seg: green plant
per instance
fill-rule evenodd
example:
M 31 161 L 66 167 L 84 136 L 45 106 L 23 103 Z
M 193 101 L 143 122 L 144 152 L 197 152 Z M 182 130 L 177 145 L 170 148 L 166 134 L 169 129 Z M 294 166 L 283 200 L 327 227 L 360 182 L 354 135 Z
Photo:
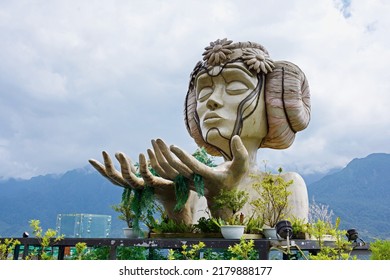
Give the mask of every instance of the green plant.
M 309 229 L 309 233 L 313 235 L 318 241 L 319 246 L 320 250 L 317 254 L 310 254 L 308 259 L 315 260 L 346 260 L 351 259 L 350 253 L 352 252 L 353 248 L 351 243 L 345 239 L 346 234 L 346 230 L 339 230 L 340 218 L 336 218 L 335 226 L 325 221 L 319 220 L 315 223 L 310 225 Z M 322 237 L 326 234 L 331 235 L 334 240 L 334 246 L 326 246 Z
M 158 216 L 162 218 L 162 220 L 167 219 L 167 214 L 162 205 L 160 204 L 156 201 L 154 201 L 154 203 L 150 206 L 146 212 L 141 214 L 140 221 L 142 221 L 148 229 L 149 234 L 153 231 L 155 227 L 157 227 L 159 222 L 156 216 Z
M 137 189 L 125 188 L 122 193 L 122 198 L 120 203 L 112 206 L 112 209 L 120 214 L 117 218 L 126 222 L 126 224 L 129 228 L 133 228 L 138 231 L 141 231 L 140 226 L 140 222 L 142 222 L 149 228 L 149 232 L 154 227 L 155 221 L 154 216 L 156 212 L 163 211 L 161 207 L 154 198 L 154 193 L 153 188 L 147 186 L 147 187 L 141 189 Z
M 133 221 L 135 217 L 135 215 L 132 210 L 131 208 L 131 204 L 127 202 L 122 201 L 121 203 L 116 205 L 112 205 L 112 209 L 120 214 L 117 218 L 125 222 L 128 228 L 132 228 L 133 226 Z
M 200 251 L 205 247 L 204 243 L 200 241 L 198 244 L 194 244 L 189 246 L 184 244 L 181 251 L 170 249 L 168 252 L 168 260 L 197 260 L 201 259 L 200 255 Z
M 257 250 L 254 249 L 254 241 L 252 240 L 248 240 L 248 241 L 243 238 L 241 238 L 239 244 L 236 244 L 228 247 L 228 252 L 232 253 L 231 254 L 231 260 L 257 260 L 258 258 L 258 254 Z
M 219 251 L 214 249 L 206 248 L 205 244 L 202 242 L 188 246 L 189 245 L 183 245 L 181 249 L 175 249 L 177 250 L 169 249 L 167 258 L 170 260 L 229 260 L 257 260 L 259 256 L 258 251 L 255 249 L 253 240 L 246 240 L 243 238 L 241 238 L 239 243 L 230 246 L 226 249 L 220 250 Z M 201 252 L 203 251 L 203 257 Z
M 291 223 L 293 234 L 293 238 L 301 235 L 302 234 L 308 233 L 308 224 L 306 220 L 295 217 L 290 217 L 292 218 L 288 218 L 288 219 Z
M 133 246 L 135 247 L 118 247 L 117 252 L 117 259 L 120 260 L 147 260 L 147 249 L 143 247 Z
M 218 224 L 216 224 L 214 220 L 212 218 L 208 218 L 202 217 L 198 220 L 197 224 L 194 225 L 195 229 L 198 230 L 203 233 L 216 233 L 220 232 L 220 228 Z
M 0 241 L 0 260 L 6 260 L 11 259 L 13 258 L 9 258 L 9 254 L 12 253 L 16 246 L 21 244 L 19 240 L 15 240 L 11 238 L 12 239 L 5 239 L 3 244 Z
M 308 224 L 308 233 L 318 241 L 320 247 L 320 249 L 323 244 L 324 240 L 323 241 L 324 236 L 329 235 L 333 237 L 335 236 L 337 227 L 338 227 L 339 221 L 338 223 L 336 218 L 336 226 L 333 226 L 332 223 L 326 221 L 320 220 L 318 220 L 314 223 L 312 223 Z
M 40 246 L 40 248 L 39 249 L 34 251 L 32 256 L 37 256 L 38 259 L 46 260 L 50 260 L 54 259 L 53 255 L 53 251 L 49 249 L 51 247 L 64 238 L 63 235 L 59 236 L 56 237 L 57 233 L 54 229 L 49 229 L 45 232 L 43 232 L 43 230 L 41 226 L 40 225 L 40 221 L 38 220 L 30 220 L 30 226 L 33 231 L 34 236 L 36 237 L 39 242 Z
M 190 188 L 190 184 L 193 184 L 194 187 L 199 196 L 204 196 L 204 183 L 203 178 L 200 174 L 195 173 L 191 179 L 186 179 L 183 175 L 179 175 L 174 179 L 176 202 L 177 200 L 174 210 L 179 212 L 183 208 L 188 199 L 189 195 Z M 210 167 L 215 167 L 213 159 L 209 157 L 205 149 L 203 147 L 198 149 L 191 155 L 195 158 L 202 163 Z
M 287 181 L 281 176 L 282 170 L 283 169 L 279 168 L 279 175 L 273 175 L 267 172 L 264 176 L 256 175 L 251 175 L 252 178 L 256 179 L 252 186 L 257 193 L 258 194 L 258 198 L 250 202 L 254 208 L 256 212 L 262 219 L 265 225 L 274 228 L 278 221 L 282 220 L 288 213 L 289 209 L 288 198 L 291 193 L 288 189 L 293 182 L 293 180 Z
M 254 240 L 246 240 L 243 238 L 241 238 L 239 243 L 233 244 L 235 245 L 230 246 L 226 249 L 219 250 L 205 249 L 204 252 L 203 258 L 207 260 L 258 260 L 259 256 L 258 251 L 254 247 Z
M 82 257 L 83 260 L 107 260 L 109 259 L 110 247 L 108 246 L 94 246 L 96 247 L 92 247 L 86 254 L 85 253 Z
M 390 260 L 390 240 L 382 240 L 378 239 L 376 240 L 370 244 L 370 249 L 372 253 L 370 259 L 373 260 Z
M 227 210 L 227 217 L 223 219 L 223 224 L 234 225 L 244 225 L 244 215 L 238 215 L 238 213 L 244 206 L 249 200 L 249 194 L 247 191 L 235 189 L 229 190 L 221 189 L 220 194 L 214 197 L 213 204 L 213 208 L 220 210 Z M 219 223 L 221 224 L 222 220 L 218 219 Z
M 193 225 L 189 225 L 184 222 L 177 222 L 172 219 L 167 218 L 166 216 L 160 223 L 156 223 L 155 227 L 153 228 L 153 232 L 158 233 L 185 233 L 192 232 L 194 231 L 194 227 Z
M 264 223 L 261 217 L 255 217 L 253 214 L 245 223 L 246 227 L 245 229 L 245 233 L 250 234 L 260 234 L 264 225 Z
M 77 242 L 75 246 L 75 256 L 71 259 L 76 260 L 80 260 L 84 259 L 84 257 L 87 253 L 87 244 L 84 242 Z

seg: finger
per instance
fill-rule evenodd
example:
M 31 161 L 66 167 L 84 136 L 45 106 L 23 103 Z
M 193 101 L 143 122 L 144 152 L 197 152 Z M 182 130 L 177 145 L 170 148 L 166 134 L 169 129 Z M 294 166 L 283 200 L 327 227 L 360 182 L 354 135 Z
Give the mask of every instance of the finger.
M 153 151 L 149 149 L 147 151 L 150 161 L 150 163 L 152 167 L 161 177 L 165 178 L 169 178 L 165 171 L 164 171 L 158 163 L 155 155 Z
M 170 165 L 167 160 L 162 153 L 160 149 L 155 140 L 152 140 L 152 144 L 156 158 L 158 163 L 164 171 L 166 173 L 167 177 L 171 179 L 177 177 L 179 174 L 180 173 L 171 166 Z
M 119 184 L 123 186 L 129 186 L 128 184 L 123 178 L 120 172 L 116 170 L 112 162 L 112 161 L 107 152 L 103 151 L 103 155 L 106 173 L 108 177 L 115 181 Z
M 89 162 L 100 174 L 106 178 L 112 183 L 116 185 L 121 186 L 119 183 L 111 179 L 107 174 L 105 170 L 105 169 L 104 165 L 97 161 L 98 160 L 90 159 Z
M 115 156 L 120 163 L 120 158 L 119 158 L 121 154 L 122 154 L 124 158 L 128 161 L 131 172 L 135 174 L 137 173 L 136 168 L 135 168 L 133 163 L 130 158 L 125 155 L 124 153 L 120 152 L 119 152 L 115 154 Z
M 247 170 L 249 165 L 249 156 L 248 152 L 243 143 L 241 139 L 238 135 L 235 135 L 231 140 L 231 146 L 233 159 L 232 160 L 231 170 L 235 173 L 241 173 L 241 174 Z
M 132 171 L 131 169 L 131 165 L 127 157 L 122 153 L 118 153 L 116 156 L 121 166 L 121 170 L 122 176 L 126 181 L 132 188 L 139 189 L 143 187 L 144 186 L 144 182 L 142 178 L 138 178 Z
M 191 155 L 182 150 L 176 146 L 172 145 L 170 149 L 185 165 L 195 173 L 200 175 L 205 178 L 209 178 L 212 177 L 213 171 L 213 169 L 207 166 L 196 159 Z
M 161 139 L 157 139 L 156 142 L 159 148 L 163 155 L 171 166 L 175 169 L 181 174 L 187 178 L 191 178 L 193 174 L 192 170 L 180 162 L 179 161 L 178 159 L 173 157 L 173 155 L 165 143 Z
M 147 185 L 154 187 L 162 185 L 168 185 L 172 184 L 172 181 L 164 179 L 164 178 L 154 176 L 150 171 L 148 168 L 145 156 L 142 154 L 139 155 L 140 171 L 141 175 Z

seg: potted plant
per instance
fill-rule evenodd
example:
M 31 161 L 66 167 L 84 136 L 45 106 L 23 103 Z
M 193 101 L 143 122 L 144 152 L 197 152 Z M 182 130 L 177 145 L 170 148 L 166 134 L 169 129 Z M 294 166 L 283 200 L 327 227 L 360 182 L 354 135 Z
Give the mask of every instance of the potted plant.
M 133 226 L 133 221 L 136 217 L 131 207 L 132 196 L 131 195 L 127 196 L 129 197 L 123 196 L 122 202 L 116 205 L 112 205 L 112 209 L 120 214 L 118 218 L 126 223 L 127 227 L 122 229 L 126 238 L 138 238 L 139 236 L 139 230 L 134 229 Z
M 277 238 L 275 227 L 278 222 L 279 221 L 285 218 L 289 211 L 288 197 L 291 193 L 288 188 L 293 182 L 292 180 L 286 182 L 281 175 L 283 169 L 279 168 L 279 174 L 275 175 L 267 172 L 265 175 L 250 175 L 257 180 L 251 185 L 258 194 L 258 198 L 250 202 L 257 214 L 262 220 L 264 224 L 263 233 L 267 238 Z M 273 233 L 269 233 L 270 230 Z
M 249 195 L 247 191 L 235 189 L 231 190 L 226 190 L 222 189 L 219 195 L 214 198 L 214 202 L 213 207 L 217 209 L 221 217 L 213 221 L 220 227 L 223 237 L 227 239 L 240 239 L 244 233 L 245 227 L 245 218 L 243 214 L 239 212 L 249 200 Z
M 245 226 L 246 226 L 245 230 L 244 235 L 245 238 L 256 239 L 260 239 L 264 238 L 262 231 L 264 224 L 261 218 L 262 217 L 257 216 L 256 217 L 254 212 L 253 214 L 250 218 L 245 221 Z
M 182 221 L 176 221 L 172 219 L 168 218 L 169 217 L 165 215 L 160 218 L 162 218 L 161 222 L 157 221 L 151 232 L 150 236 L 154 238 L 164 237 L 165 238 L 191 237 L 193 236 L 194 226 L 186 223 Z
M 338 217 L 334 226 L 330 221 L 326 221 L 319 219 L 315 222 L 308 224 L 308 231 L 311 240 L 317 240 L 321 247 L 324 241 L 334 241 L 335 239 L 335 235 L 340 223 L 340 219 Z
M 292 237 L 294 239 L 308 239 L 308 224 L 305 219 L 301 219 L 296 217 L 292 217 L 288 219 L 291 223 L 293 236 L 292 234 Z

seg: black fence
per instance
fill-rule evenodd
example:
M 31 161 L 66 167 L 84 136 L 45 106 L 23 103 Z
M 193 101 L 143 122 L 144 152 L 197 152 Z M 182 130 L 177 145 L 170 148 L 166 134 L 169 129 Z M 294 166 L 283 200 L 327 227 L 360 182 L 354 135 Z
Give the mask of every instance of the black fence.
M 152 238 L 138 239 L 116 238 L 65 238 L 52 244 L 48 248 L 54 252 L 54 254 L 58 260 L 65 260 L 71 248 L 75 248 L 77 243 L 84 242 L 88 248 L 105 247 L 109 247 L 109 260 L 117 260 L 117 249 L 120 247 L 142 247 L 148 249 L 181 249 L 183 245 L 191 246 L 197 244 L 201 241 L 205 244 L 205 248 L 210 249 L 226 249 L 230 246 L 237 244 L 240 240 L 217 238 Z M 286 250 L 304 252 L 314 254 L 318 253 L 320 248 L 317 241 L 313 240 L 292 240 L 288 243 L 284 240 L 262 239 L 253 239 L 254 243 L 254 247 L 258 252 L 259 260 L 266 260 L 270 259 L 270 253 L 275 252 L 282 253 L 284 260 L 286 257 L 284 253 Z M 13 251 L 13 260 L 27 259 L 33 249 L 41 247 L 40 239 L 35 238 L 13 238 L 13 240 L 17 240 L 21 243 L 15 247 Z M 360 258 L 367 258 L 371 253 L 369 249 L 369 244 L 354 244 L 354 248 L 351 255 L 356 255 Z M 335 242 L 329 241 L 325 241 L 325 246 L 333 246 Z M 0 244 L 4 244 L 5 238 L 0 238 Z

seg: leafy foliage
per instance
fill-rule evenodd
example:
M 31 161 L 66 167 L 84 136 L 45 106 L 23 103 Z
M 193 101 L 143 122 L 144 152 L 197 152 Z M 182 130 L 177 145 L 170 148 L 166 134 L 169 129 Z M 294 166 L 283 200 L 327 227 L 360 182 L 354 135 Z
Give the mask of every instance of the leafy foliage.
M 81 260 L 85 258 L 83 257 L 87 254 L 88 250 L 87 245 L 85 242 L 78 242 L 75 246 L 75 248 L 76 252 L 74 257 L 71 259 L 76 260 Z
M 4 260 L 13 259 L 8 257 L 13 251 L 17 245 L 20 245 L 20 241 L 16 240 L 12 239 L 5 239 L 3 244 L 0 241 L 0 260 Z
M 245 223 L 246 227 L 245 229 L 245 233 L 250 234 L 257 234 L 261 233 L 264 225 L 264 223 L 261 217 L 256 216 L 256 218 L 253 214 Z
M 254 241 L 250 240 L 248 241 L 242 238 L 239 243 L 229 246 L 227 250 L 217 251 L 209 249 L 206 249 L 206 245 L 201 241 L 197 244 L 189 245 L 183 245 L 181 250 L 176 250 L 170 249 L 168 253 L 168 260 L 197 260 L 201 259 L 212 260 L 258 260 L 258 253 L 254 246 Z M 204 253 L 202 258 L 202 252 Z
M 202 148 L 197 149 L 193 154 L 194 157 L 200 162 L 210 167 L 216 167 L 216 165 L 213 160 L 213 158 L 210 158 L 207 153 L 203 146 Z M 204 182 L 202 177 L 198 174 L 194 174 L 193 180 L 195 189 L 199 196 L 204 196 Z
M 238 213 L 249 200 L 249 195 L 247 191 L 243 190 L 234 189 L 230 190 L 221 189 L 220 194 L 214 197 L 213 204 L 214 209 L 227 209 L 231 212 L 229 216 L 224 222 L 231 225 L 244 225 L 244 215 L 238 215 Z
M 159 223 L 157 223 L 153 229 L 153 232 L 158 233 L 184 233 L 193 232 L 194 228 L 194 226 L 193 225 L 189 225 L 184 222 L 176 222 L 172 219 L 170 219 L 166 217 Z
M 176 204 L 174 208 L 174 211 L 179 211 L 183 208 L 189 197 L 189 190 L 190 192 L 189 185 L 189 181 L 182 175 L 178 175 L 174 180 L 175 188 Z
M 120 260 L 147 260 L 147 249 L 143 247 L 133 246 L 135 247 L 118 247 L 117 252 L 117 259 Z
M 216 224 L 212 218 L 208 218 L 202 217 L 198 220 L 197 224 L 194 225 L 194 228 L 198 230 L 203 233 L 216 233 L 220 232 L 220 227 Z
M 82 258 L 84 260 L 108 260 L 109 258 L 110 247 L 108 246 L 97 246 L 95 247 L 94 247 L 85 254 Z
M 291 223 L 292 230 L 293 234 L 293 238 L 303 233 L 308 233 L 308 223 L 305 219 L 301 219 L 296 217 L 292 217 L 288 219 Z
M 128 227 L 140 231 L 140 222 L 144 221 L 148 222 L 148 226 L 152 226 L 151 219 L 159 207 L 156 202 L 154 198 L 154 192 L 153 188 L 147 186 L 146 188 L 138 189 L 124 188 L 122 194 L 122 199 L 120 204 L 114 205 L 113 204 L 112 209 L 121 214 L 117 217 L 121 220 L 125 221 Z
M 180 211 L 184 206 L 188 199 L 189 195 L 190 188 L 190 184 L 194 185 L 195 189 L 199 196 L 204 196 L 204 182 L 202 176 L 198 174 L 194 174 L 192 180 L 187 179 L 183 175 L 179 175 L 174 179 L 175 189 L 175 194 L 177 202 L 174 209 L 176 211 Z M 199 148 L 192 154 L 197 160 L 206 165 L 210 167 L 214 167 L 216 166 L 213 161 L 208 155 L 204 148 Z
M 253 187 L 258 194 L 258 198 L 250 202 L 253 207 L 254 206 L 256 212 L 263 220 L 264 224 L 272 228 L 277 224 L 277 222 L 283 219 L 289 211 L 288 198 L 291 193 L 287 188 L 294 182 L 291 180 L 286 182 L 281 176 L 282 169 L 279 169 L 279 174 L 275 176 L 270 173 L 265 173 L 265 175 L 262 179 L 259 175 L 250 175 L 254 178 L 258 180 L 252 184 Z
M 247 241 L 243 238 L 241 238 L 239 244 L 236 244 L 228 247 L 228 252 L 232 253 L 231 254 L 231 260 L 257 260 L 258 258 L 258 253 L 254 248 L 254 241 L 252 240 Z
M 194 244 L 189 246 L 184 244 L 181 251 L 170 249 L 168 252 L 168 260 L 197 260 L 201 259 L 200 255 L 200 251 L 205 247 L 205 243 L 204 243 L 200 241 L 198 244 Z
M 309 255 L 309 259 L 314 260 L 347 260 L 351 259 L 350 254 L 353 248 L 351 243 L 345 239 L 346 230 L 339 230 L 340 218 L 337 218 L 334 226 L 326 221 L 318 220 L 315 224 L 310 224 L 309 229 L 309 233 L 313 235 L 317 239 L 319 244 L 320 250 L 317 255 L 311 254 Z M 324 243 L 323 236 L 327 234 L 331 235 L 335 240 L 334 246 L 326 246 Z
M 134 196 L 131 201 L 131 208 L 135 215 L 133 222 L 133 226 L 136 230 L 140 230 L 139 224 L 142 218 L 142 217 L 146 217 L 153 216 L 156 210 L 156 203 L 154 196 L 154 188 L 147 186 L 141 189 L 133 189 Z
M 133 224 L 133 220 L 135 219 L 135 215 L 132 209 L 131 202 L 132 197 L 131 196 L 131 190 L 126 188 L 123 193 L 124 193 L 122 200 L 120 204 L 114 205 L 112 207 L 113 210 L 119 213 L 118 219 L 119 219 L 126 222 L 126 225 L 130 228 L 132 228 Z
M 390 240 L 382 240 L 378 239 L 376 240 L 370 244 L 370 248 L 372 253 L 371 256 L 371 260 L 390 260 Z
M 64 238 L 63 235 L 59 236 L 55 236 L 58 234 L 57 233 L 54 229 L 49 229 L 45 232 L 43 232 L 43 230 L 41 226 L 40 225 L 40 221 L 38 220 L 30 220 L 30 227 L 32 228 L 33 232 L 33 233 L 39 242 L 40 243 L 40 247 L 39 248 L 34 250 L 34 251 L 30 257 L 36 256 L 39 259 L 46 260 L 50 260 L 54 259 L 52 250 L 50 250 L 50 247 L 56 243 Z

